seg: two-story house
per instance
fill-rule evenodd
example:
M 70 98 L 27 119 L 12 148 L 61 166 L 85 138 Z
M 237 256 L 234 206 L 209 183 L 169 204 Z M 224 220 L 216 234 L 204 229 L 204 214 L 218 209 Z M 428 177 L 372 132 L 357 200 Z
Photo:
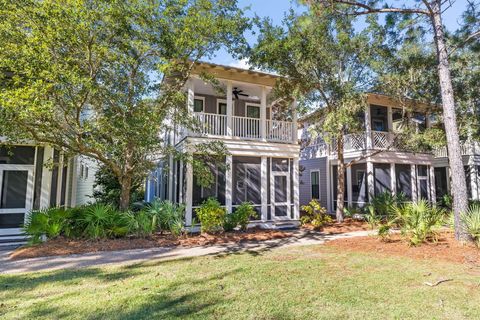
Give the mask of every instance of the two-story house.
M 210 187 L 201 187 L 197 182 L 196 174 L 191 164 L 171 158 L 167 161 L 158 163 L 158 168 L 147 181 L 146 200 L 150 201 L 155 198 L 166 199 L 186 205 L 186 225 L 191 227 L 195 217 L 195 210 L 206 198 L 215 197 L 230 213 L 240 204 L 247 201 L 253 204 L 258 214 L 252 225 L 272 227 L 296 224 L 299 218 L 299 151 L 295 102 L 282 109 L 270 100 L 271 92 L 279 76 L 271 74 L 208 63 L 198 63 L 186 85 L 187 105 L 189 111 L 198 122 L 198 130 L 186 130 L 180 127 L 168 138 L 175 149 L 195 154 L 195 145 L 210 141 L 222 141 L 228 152 L 223 169 L 216 166 L 210 167 L 215 181 Z M 216 79 L 215 87 L 201 78 L 202 73 L 207 73 Z M 218 87 L 223 88 L 219 94 Z
M 368 107 L 359 116 L 363 124 L 363 132 L 346 135 L 344 141 L 344 162 L 348 163 L 353 160 L 359 159 L 345 169 L 345 205 L 349 207 L 362 207 L 374 196 L 384 192 L 402 193 L 409 199 L 414 201 L 420 198 L 431 200 L 436 198 L 435 192 L 434 169 L 434 157 L 431 152 L 419 153 L 406 150 L 396 138 L 396 133 L 405 118 L 403 109 L 397 101 L 386 96 L 377 94 L 368 94 Z M 334 212 L 336 207 L 337 189 L 337 168 L 338 162 L 335 144 L 327 143 L 323 140 L 321 135 L 314 139 L 310 139 L 308 129 L 318 118 L 311 115 L 301 119 L 303 130 L 302 139 L 305 143 L 301 153 L 300 164 L 300 201 L 302 205 L 307 203 L 312 199 L 318 199 L 329 212 Z M 407 117 L 421 130 L 431 125 L 431 113 L 435 106 L 428 105 L 411 101 Z

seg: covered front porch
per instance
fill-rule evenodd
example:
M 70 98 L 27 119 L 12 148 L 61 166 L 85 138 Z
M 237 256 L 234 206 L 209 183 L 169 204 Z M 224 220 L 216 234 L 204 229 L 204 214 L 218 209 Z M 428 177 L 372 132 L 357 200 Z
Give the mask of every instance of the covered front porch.
M 386 153 L 368 160 L 364 160 L 347 167 L 345 171 L 345 205 L 349 208 L 360 208 L 364 206 L 374 197 L 386 192 L 396 195 L 403 194 L 407 200 L 416 201 L 420 199 L 424 199 L 430 201 L 436 201 L 434 168 L 431 162 L 427 159 L 429 155 L 417 156 L 409 161 L 407 156 L 401 156 Z M 329 186 L 328 195 L 328 208 L 329 212 L 335 211 L 337 204 L 337 184 L 338 160 L 330 160 L 328 167 Z M 346 159 L 346 163 L 352 159 Z

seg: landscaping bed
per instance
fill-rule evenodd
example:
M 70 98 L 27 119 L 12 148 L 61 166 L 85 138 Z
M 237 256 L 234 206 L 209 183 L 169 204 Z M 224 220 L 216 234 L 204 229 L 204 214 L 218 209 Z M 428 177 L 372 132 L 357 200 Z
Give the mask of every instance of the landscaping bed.
M 416 246 L 409 246 L 407 242 L 403 240 L 400 234 L 392 234 L 389 239 L 385 241 L 377 237 L 370 236 L 340 239 L 334 240 L 326 243 L 327 246 L 334 247 L 342 250 L 350 251 L 365 252 L 369 253 L 372 252 L 387 256 L 399 256 L 424 260 L 438 260 L 480 266 L 480 250 L 472 244 L 463 244 L 455 240 L 452 232 L 442 232 L 437 242 L 426 242 Z
M 371 230 L 371 227 L 364 221 L 355 220 L 350 218 L 346 218 L 343 223 L 331 222 L 333 223 L 328 223 L 319 231 L 328 234 L 336 234 L 352 232 L 357 231 L 364 231 Z M 311 224 L 307 224 L 301 227 L 310 230 L 314 230 Z
M 287 231 L 255 229 L 250 229 L 245 232 L 238 231 L 221 233 L 216 235 L 202 234 L 191 234 L 186 236 L 175 238 L 168 234 L 157 233 L 147 238 L 130 237 L 113 239 L 100 239 L 96 240 L 80 239 L 67 239 L 63 237 L 59 237 L 37 245 L 18 248 L 9 256 L 13 259 L 20 259 L 40 257 L 88 253 L 95 252 L 161 247 L 170 247 L 174 246 L 189 247 L 244 242 L 251 242 L 285 238 L 289 237 L 293 234 Z

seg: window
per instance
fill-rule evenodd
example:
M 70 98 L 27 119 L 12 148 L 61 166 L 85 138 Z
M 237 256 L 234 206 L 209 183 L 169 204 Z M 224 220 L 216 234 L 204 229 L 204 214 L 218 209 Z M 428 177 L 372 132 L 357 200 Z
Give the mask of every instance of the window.
M 246 116 L 249 118 L 255 118 L 259 119 L 260 117 L 260 107 L 255 105 L 246 105 Z
M 384 125 L 384 121 L 382 120 L 373 120 L 373 130 L 376 131 L 384 131 L 385 129 Z
M 317 171 L 311 171 L 311 193 L 312 199 L 320 199 L 320 191 L 319 176 L 319 172 Z
M 204 99 L 195 98 L 194 101 L 194 112 L 203 112 L 204 110 Z
M 218 114 L 225 115 L 227 114 L 227 104 L 223 102 L 220 102 L 218 105 Z

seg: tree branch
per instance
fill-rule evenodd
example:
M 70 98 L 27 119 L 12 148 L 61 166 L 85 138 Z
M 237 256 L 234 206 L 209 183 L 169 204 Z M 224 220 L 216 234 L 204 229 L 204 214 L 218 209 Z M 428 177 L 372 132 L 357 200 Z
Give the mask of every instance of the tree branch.
M 360 11 L 356 11 L 348 14 L 357 16 L 375 13 L 394 13 L 415 14 L 419 14 L 430 15 L 430 12 L 426 10 L 415 8 L 375 8 L 371 6 L 357 1 L 343 0 L 328 0 L 331 2 L 332 8 L 334 3 L 343 4 L 353 7 L 357 7 L 365 10 Z M 321 0 L 319 0 L 314 2 L 325 2 Z

